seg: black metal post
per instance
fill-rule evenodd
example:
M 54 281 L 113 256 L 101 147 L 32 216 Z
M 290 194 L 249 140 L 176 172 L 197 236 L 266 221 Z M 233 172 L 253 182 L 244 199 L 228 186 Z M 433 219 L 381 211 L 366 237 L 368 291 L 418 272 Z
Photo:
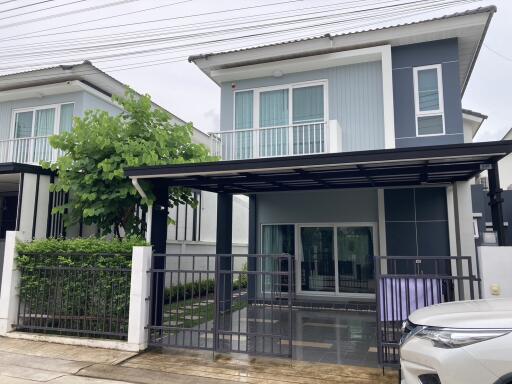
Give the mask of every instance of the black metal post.
M 156 199 L 153 205 L 151 233 L 151 242 L 155 253 L 162 254 L 166 254 L 168 209 L 169 205 L 168 198 L 168 187 L 166 182 L 157 182 L 153 183 L 153 192 Z M 163 299 L 165 283 L 163 278 L 155 278 L 158 273 L 156 272 L 152 279 L 152 289 L 153 295 L 151 313 L 154 317 L 151 321 L 151 325 L 161 326 L 163 319 Z M 166 257 L 152 257 L 152 269 L 157 269 L 162 270 L 166 268 Z
M 500 187 L 499 171 L 497 162 L 493 160 L 492 168 L 488 170 L 489 187 L 489 191 L 488 195 L 490 199 L 489 206 L 490 204 L 492 217 L 493 229 L 497 235 L 498 245 L 503 246 L 505 245 L 505 238 L 503 218 L 503 210 L 502 206 L 503 200 L 501 196 L 502 189 Z
M 218 293 L 218 298 L 221 305 L 219 310 L 224 311 L 229 310 L 231 303 L 232 282 L 231 275 L 228 271 L 231 271 L 232 265 L 231 259 L 232 249 L 232 224 L 233 202 L 233 195 L 228 193 L 219 193 L 217 197 L 217 218 L 216 241 L 216 252 L 218 256 L 216 267 L 218 271 L 216 283 L 216 289 Z
M 249 195 L 249 224 L 248 231 L 249 229 L 248 240 L 248 254 L 257 254 L 257 229 L 258 231 L 257 222 L 256 210 L 257 206 L 257 199 L 256 195 Z M 249 303 L 253 302 L 256 298 L 256 274 L 248 274 L 248 299 Z M 247 262 L 248 264 L 248 271 L 252 272 L 257 270 L 257 258 L 253 257 L 249 257 Z

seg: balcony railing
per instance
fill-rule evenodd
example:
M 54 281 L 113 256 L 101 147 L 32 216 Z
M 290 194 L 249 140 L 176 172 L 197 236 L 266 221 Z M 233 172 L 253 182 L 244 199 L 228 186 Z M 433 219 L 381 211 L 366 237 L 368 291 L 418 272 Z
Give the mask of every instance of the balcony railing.
M 41 161 L 45 161 L 52 162 L 56 160 L 57 156 L 57 151 L 50 146 L 49 140 L 49 136 L 40 136 L 38 137 L 33 137 L 10 139 L 0 139 L 0 163 L 11 162 L 30 164 L 40 164 Z
M 211 151 L 214 156 L 218 156 L 223 160 L 232 160 L 273 157 L 298 155 L 315 154 L 330 152 L 332 138 L 330 133 L 328 122 L 314 122 L 316 123 L 297 124 L 284 126 L 250 129 L 240 129 L 236 130 L 215 132 L 210 134 L 211 140 Z

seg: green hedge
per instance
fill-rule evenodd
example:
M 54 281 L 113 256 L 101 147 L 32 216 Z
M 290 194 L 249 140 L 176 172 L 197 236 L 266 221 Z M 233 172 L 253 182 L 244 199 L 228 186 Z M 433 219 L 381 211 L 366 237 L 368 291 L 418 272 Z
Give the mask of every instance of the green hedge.
M 194 298 L 199 297 L 203 298 L 210 294 L 214 294 L 215 281 L 212 279 L 207 279 L 200 282 L 191 282 L 184 284 L 179 284 L 165 289 L 165 293 L 164 300 L 165 304 L 180 302 Z M 247 288 L 248 284 L 248 278 L 246 273 L 240 274 L 239 279 L 233 281 L 233 290 L 238 290 Z M 247 270 L 246 266 L 244 266 L 243 271 Z
M 132 246 L 147 244 L 139 239 L 131 239 L 120 241 L 95 238 L 81 238 L 72 240 L 54 239 L 38 240 L 27 243 L 18 243 L 16 247 L 18 253 L 17 262 L 20 272 L 20 296 L 23 307 L 22 315 L 26 316 L 22 321 L 25 325 L 39 327 L 71 330 L 65 334 L 96 336 L 101 333 L 126 334 L 127 330 L 130 287 L 130 275 Z

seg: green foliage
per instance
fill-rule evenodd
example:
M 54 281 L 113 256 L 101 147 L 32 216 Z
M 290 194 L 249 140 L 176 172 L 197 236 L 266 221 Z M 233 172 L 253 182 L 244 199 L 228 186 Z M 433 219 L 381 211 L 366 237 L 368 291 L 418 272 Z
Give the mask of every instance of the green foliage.
M 102 238 L 76 238 L 67 240 L 61 239 L 44 239 L 17 243 L 16 248 L 19 255 L 45 255 L 81 253 L 90 255 L 99 254 L 131 254 L 133 246 L 143 246 L 148 244 L 143 240 L 136 237 L 130 237 L 119 241 L 113 241 Z
M 213 294 L 214 292 L 215 281 L 212 279 L 208 279 L 200 281 L 195 282 L 191 282 L 184 284 L 179 284 L 165 289 L 164 298 L 166 305 L 170 302 L 179 302 L 187 300 L 193 298 L 197 297 L 201 297 L 206 298 L 209 294 Z
M 138 205 L 145 206 L 155 199 L 149 183 L 141 182 L 142 187 L 148 195 L 148 201 L 142 201 L 129 179 L 124 176 L 124 168 L 129 167 L 175 164 L 213 160 L 205 146 L 192 143 L 193 128 L 191 124 L 179 125 L 172 123 L 169 114 L 160 109 L 153 107 L 149 96 L 140 96 L 129 90 L 124 97 L 113 97 L 115 101 L 121 106 L 124 112 L 114 117 L 102 110 L 88 110 L 82 118 L 75 118 L 73 130 L 50 138 L 50 144 L 63 153 L 55 164 L 43 164 L 44 167 L 58 171 L 58 178 L 55 184 L 51 187 L 53 191 L 69 192 L 69 202 L 53 209 L 53 213 L 63 213 L 66 227 L 75 224 L 82 218 L 85 224 L 96 224 L 103 235 L 113 232 L 115 236 L 120 237 L 122 229 L 126 235 L 142 235 L 145 229 L 140 219 L 134 213 Z M 194 207 L 196 203 L 189 189 L 175 188 L 169 191 L 169 206 L 188 203 Z
M 186 284 L 181 283 L 165 289 L 164 298 L 165 304 L 172 302 L 180 302 L 194 298 L 200 297 L 204 298 L 214 293 L 215 282 L 212 278 L 199 281 L 186 283 Z M 234 291 L 247 288 L 248 284 L 248 275 L 245 273 L 241 273 L 239 278 L 234 280 L 232 287 Z M 242 271 L 248 271 L 245 264 Z
M 110 241 L 103 239 L 89 238 L 68 240 L 56 239 L 38 240 L 28 243 L 18 243 L 16 248 L 18 253 L 17 264 L 20 271 L 20 298 L 23 310 L 21 314 L 32 314 L 22 322 L 32 326 L 69 330 L 68 334 L 76 334 L 71 330 L 79 330 L 78 335 L 98 336 L 98 332 L 110 332 L 118 334 L 126 334 L 127 330 L 131 272 L 130 274 L 132 246 L 145 245 L 144 241 L 134 238 L 121 241 Z

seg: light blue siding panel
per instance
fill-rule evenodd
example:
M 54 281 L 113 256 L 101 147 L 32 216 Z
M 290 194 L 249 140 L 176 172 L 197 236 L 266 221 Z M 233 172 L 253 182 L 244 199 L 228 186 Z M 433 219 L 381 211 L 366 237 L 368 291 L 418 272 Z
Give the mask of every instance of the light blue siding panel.
M 84 97 L 83 108 L 84 111 L 91 109 L 98 109 L 103 110 L 111 114 L 111 115 L 115 115 L 119 114 L 122 110 L 118 107 L 96 96 L 89 93 L 84 93 Z
M 94 95 L 82 91 L 80 92 L 67 93 L 58 95 L 45 96 L 40 98 L 30 98 L 26 99 L 2 102 L 0 104 L 0 139 L 5 139 L 10 137 L 12 111 L 18 109 L 36 107 L 55 104 L 74 103 L 74 108 L 73 112 L 74 116 L 83 116 L 84 111 L 90 109 L 101 109 L 115 115 L 121 112 L 121 109 Z
M 69 93 L 58 95 L 45 96 L 40 98 L 32 98 L 12 101 L 0 102 L 0 139 L 5 139 L 10 137 L 12 111 L 16 109 L 35 107 L 54 104 L 70 103 L 74 103 L 74 116 L 81 116 L 83 109 L 83 92 L 72 92 L 74 93 Z
M 309 81 L 328 80 L 328 101 L 329 119 L 338 121 L 342 130 L 342 143 L 343 151 L 354 151 L 384 148 L 384 118 L 381 62 L 377 61 L 318 70 L 287 74 L 279 78 L 268 77 L 255 79 L 241 80 L 234 83 L 228 82 L 221 85 L 221 130 L 233 130 L 233 93 L 232 84 L 238 90 L 298 83 Z
M 342 143 L 343 151 L 352 151 L 376 149 L 384 148 L 384 123 L 381 62 L 373 62 L 340 67 L 336 68 L 336 95 L 335 99 L 339 104 L 336 117 L 340 123 L 342 132 Z

